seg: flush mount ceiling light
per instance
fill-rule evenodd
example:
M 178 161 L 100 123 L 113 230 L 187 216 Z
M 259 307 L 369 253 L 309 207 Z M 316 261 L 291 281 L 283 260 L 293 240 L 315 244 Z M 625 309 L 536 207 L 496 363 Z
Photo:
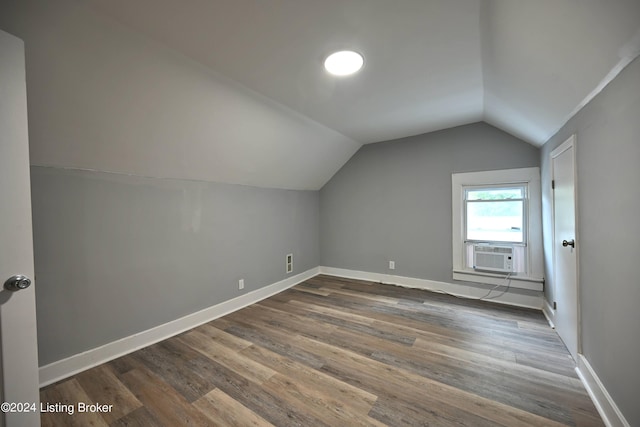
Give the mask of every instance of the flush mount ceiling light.
M 364 63 L 364 59 L 362 55 L 353 51 L 345 51 L 336 52 L 328 56 L 324 62 L 325 69 L 330 73 L 337 76 L 346 76 L 355 73 L 361 69 Z

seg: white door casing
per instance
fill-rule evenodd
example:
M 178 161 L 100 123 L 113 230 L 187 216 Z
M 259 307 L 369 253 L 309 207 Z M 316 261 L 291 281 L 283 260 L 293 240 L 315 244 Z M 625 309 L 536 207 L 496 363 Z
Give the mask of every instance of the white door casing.
M 551 152 L 551 161 L 553 189 L 553 244 L 554 298 L 556 305 L 556 309 L 554 318 L 557 332 L 573 357 L 577 362 L 577 356 L 580 351 L 580 330 L 578 282 L 578 259 L 579 241 L 576 234 L 576 195 L 575 134 Z
M 31 211 L 27 117 L 24 45 L 20 39 L 0 30 L 0 257 L 0 353 L 2 362 L 0 369 L 2 403 L 17 404 L 12 408 L 17 412 L 6 412 L 7 408 L 4 404 L 0 416 L 0 427 L 40 426 L 38 365 L 35 302 L 35 286 L 12 292 L 1 287 L 10 276 L 21 274 L 34 280 L 33 249 Z M 24 403 L 32 405 L 24 412 Z

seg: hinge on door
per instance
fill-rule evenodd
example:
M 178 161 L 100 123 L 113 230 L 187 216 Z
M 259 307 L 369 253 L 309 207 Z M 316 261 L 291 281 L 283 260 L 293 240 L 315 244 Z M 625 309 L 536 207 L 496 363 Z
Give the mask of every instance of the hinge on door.
M 552 189 L 555 189 L 555 180 L 552 180 L 551 185 Z
M 554 300 L 553 305 L 553 309 L 556 310 L 557 308 L 557 304 Z

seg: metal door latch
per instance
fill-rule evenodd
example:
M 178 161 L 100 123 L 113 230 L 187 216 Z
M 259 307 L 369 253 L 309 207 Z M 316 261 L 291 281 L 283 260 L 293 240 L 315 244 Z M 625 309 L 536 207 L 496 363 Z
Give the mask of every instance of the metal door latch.
M 11 291 L 16 291 L 28 288 L 31 284 L 31 279 L 23 275 L 14 275 L 7 280 L 4 284 L 4 289 Z

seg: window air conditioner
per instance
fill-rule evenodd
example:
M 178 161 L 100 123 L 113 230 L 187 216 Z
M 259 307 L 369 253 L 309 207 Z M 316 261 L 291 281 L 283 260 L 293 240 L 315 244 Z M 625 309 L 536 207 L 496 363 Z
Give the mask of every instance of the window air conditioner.
M 513 254 L 513 248 L 509 246 L 498 246 L 482 244 L 473 245 L 473 268 L 476 270 L 480 270 L 498 272 L 512 272 L 513 264 L 512 260 Z

